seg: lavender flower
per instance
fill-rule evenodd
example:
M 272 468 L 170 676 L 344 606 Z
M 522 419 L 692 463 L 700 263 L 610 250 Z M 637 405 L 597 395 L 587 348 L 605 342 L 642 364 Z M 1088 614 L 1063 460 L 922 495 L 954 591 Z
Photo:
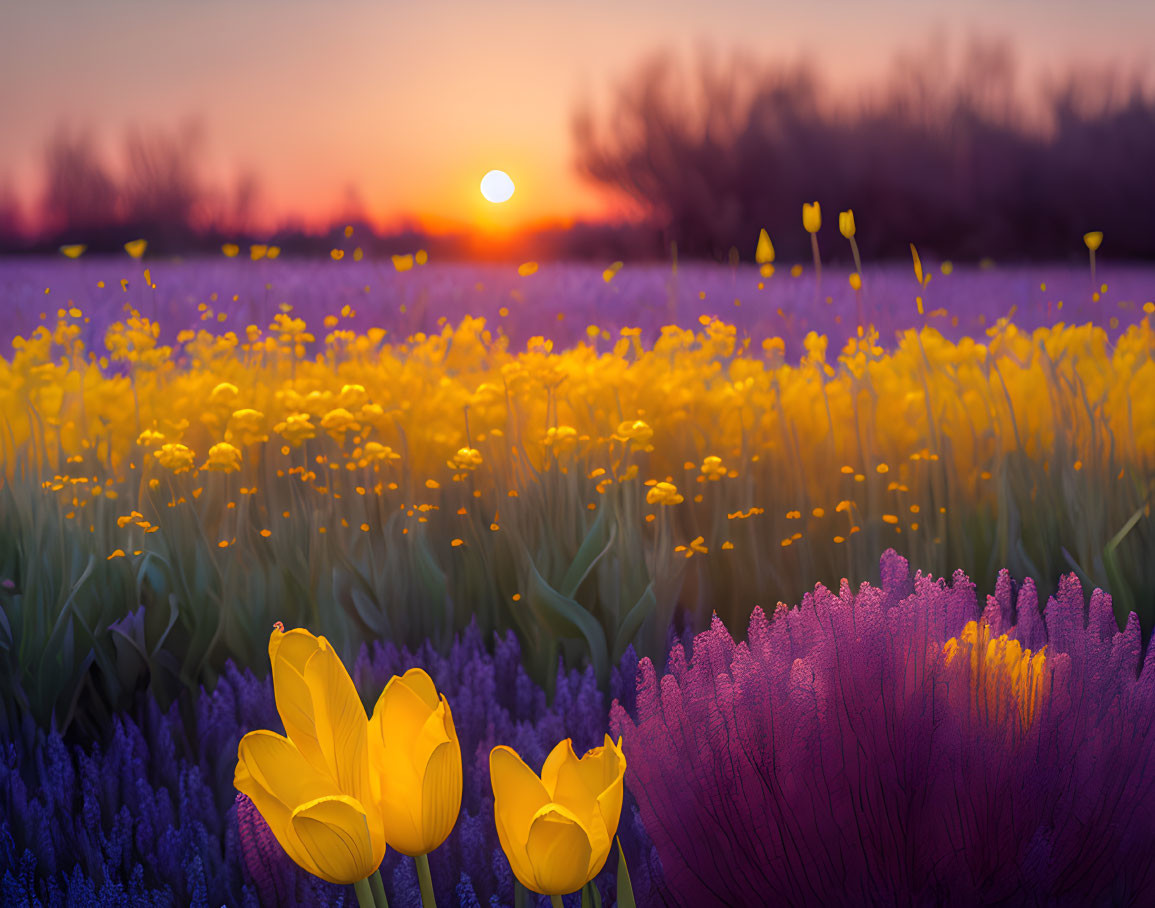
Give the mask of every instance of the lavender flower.
M 270 682 L 228 665 L 212 692 L 202 691 L 195 701 L 163 712 L 151 698 L 142 700 L 132 715 L 116 717 L 105 741 L 85 746 L 65 743 L 56 735 L 23 734 L 19 740 L 0 741 L 0 905 L 241 905 L 245 906 L 354 904 L 352 891 L 324 883 L 301 870 L 282 852 L 261 816 L 232 786 L 238 739 L 251 728 L 280 728 Z M 374 699 L 390 676 L 416 664 L 425 667 L 452 703 L 463 754 L 465 785 L 462 810 L 450 839 L 430 856 L 438 903 L 513 906 L 513 880 L 497 840 L 486 758 L 495 743 L 510 743 L 539 764 L 556 741 L 571 735 L 580 749 L 600 742 L 607 728 L 607 707 L 590 671 L 559 671 L 553 704 L 525 673 L 518 644 L 512 634 L 494 638 L 491 653 L 476 625 L 471 625 L 442 656 L 427 645 L 413 653 L 382 642 L 362 651 L 352 674 L 363 696 Z M 652 849 L 627 800 L 621 832 L 641 905 L 656 872 Z M 415 885 L 412 863 L 389 851 L 382 869 L 387 892 L 395 905 L 406 905 Z M 637 661 L 631 649 L 615 669 L 613 694 L 628 703 Z M 613 873 L 598 881 L 607 908 L 613 904 Z

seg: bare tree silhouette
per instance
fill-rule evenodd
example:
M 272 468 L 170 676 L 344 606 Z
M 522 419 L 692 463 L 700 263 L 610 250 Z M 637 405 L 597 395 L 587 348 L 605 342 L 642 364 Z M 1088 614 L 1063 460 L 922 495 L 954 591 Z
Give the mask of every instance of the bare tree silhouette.
M 830 214 L 849 207 L 859 212 L 861 248 L 870 255 L 903 255 L 910 240 L 948 256 L 1051 256 L 1082 253 L 1080 237 L 1089 228 L 1109 231 L 1116 254 L 1155 257 L 1155 182 L 1150 175 L 1155 153 L 1155 99 L 1138 79 L 1109 68 L 1095 75 L 1073 71 L 1026 102 L 1020 97 L 1016 61 L 1008 43 L 976 39 L 954 60 L 942 42 L 932 42 L 920 53 L 896 59 L 890 78 L 856 99 L 832 96 L 808 67 L 765 64 L 736 55 L 723 65 L 708 56 L 689 68 L 668 52 L 649 57 L 619 88 L 606 115 L 599 119 L 587 103 L 576 110 L 573 125 L 578 172 L 641 203 L 682 253 L 722 258 L 733 245 L 749 256 L 759 229 L 767 226 L 785 255 L 804 256 L 807 240 L 799 222 L 802 202 L 818 199 Z
M 199 156 L 202 151 L 202 130 L 197 123 L 190 121 L 171 133 L 157 129 L 145 130 L 138 127 L 127 131 L 124 148 L 125 172 L 122 189 L 125 223 L 138 232 L 146 232 L 160 239 L 187 234 L 198 226 L 198 218 L 203 217 L 204 192 L 199 174 Z
M 61 125 L 52 135 L 45 146 L 44 159 L 45 186 L 40 206 L 42 221 L 49 230 L 62 234 L 75 233 L 78 237 L 117 220 L 118 189 L 114 180 L 96 148 L 91 134 L 84 131 L 73 131 Z

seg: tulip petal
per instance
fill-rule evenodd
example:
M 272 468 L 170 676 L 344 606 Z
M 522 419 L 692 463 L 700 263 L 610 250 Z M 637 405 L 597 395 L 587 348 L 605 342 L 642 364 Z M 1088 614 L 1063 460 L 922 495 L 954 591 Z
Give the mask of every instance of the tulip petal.
M 318 648 L 305 664 L 304 679 L 311 692 L 314 710 L 316 738 L 326 763 L 337 782 L 340 791 L 353 797 L 363 804 L 370 801 L 370 791 L 367 744 L 368 721 L 363 704 L 347 671 L 328 641 L 322 637 Z
M 550 798 L 540 779 L 511 748 L 501 745 L 492 749 L 490 757 L 490 772 L 495 801 L 494 808 L 495 823 L 501 845 L 519 881 L 532 888 L 534 884 L 534 876 L 526 851 L 530 828 L 537 811 L 550 802 Z
M 617 752 L 607 736 L 607 744 L 590 750 L 581 758 L 577 758 L 569 738 L 558 745 L 548 758 L 542 772 L 543 782 L 555 802 L 571 810 L 589 832 L 592 851 L 591 859 L 597 863 L 597 867 L 590 870 L 596 873 L 608 854 L 613 834 L 619 820 L 622 791 Z M 616 799 L 617 812 L 612 809 Z
M 235 787 L 250 798 L 269 826 L 277 840 L 294 861 L 311 873 L 316 873 L 316 865 L 307 853 L 302 852 L 296 839 L 289 830 L 292 811 L 301 804 L 323 797 L 337 794 L 333 781 L 312 766 L 289 739 L 268 730 L 247 733 L 238 744 L 238 761 L 234 777 Z
M 418 766 L 424 766 L 422 785 L 422 828 L 425 852 L 431 851 L 442 843 L 452 830 L 460 810 L 463 783 L 461 750 L 447 701 L 442 697 L 443 706 L 431 716 L 421 737 L 421 742 L 434 740 L 437 730 L 443 739 L 428 755 L 422 755 L 419 748 L 417 756 Z
M 588 874 L 593 855 L 589 834 L 580 821 L 572 812 L 557 804 L 548 804 L 536 813 L 530 828 L 526 851 L 536 881 L 535 890 L 548 895 L 561 895 L 577 891 L 591 878 Z
M 438 701 L 435 693 L 432 704 L 427 703 L 423 695 L 402 677 L 394 676 L 386 685 L 374 708 L 374 718 L 379 719 L 384 741 L 398 740 L 411 741 L 418 736 L 433 710 L 437 707 Z
M 401 678 L 401 682 L 421 698 L 429 710 L 435 710 L 438 704 L 439 696 L 434 682 L 425 670 L 419 667 L 415 667 L 408 670 Z
M 337 795 L 317 799 L 298 807 L 292 814 L 291 827 L 304 849 L 316 863 L 318 876 L 332 883 L 349 884 L 365 879 L 379 867 L 384 855 L 384 848 L 377 853 L 372 838 L 365 808 L 358 800 L 345 795 Z
M 325 757 L 318 741 L 312 693 L 304 677 L 307 661 L 320 649 L 320 640 L 305 629 L 295 629 L 285 632 L 275 629 L 270 636 L 269 649 L 276 705 L 288 736 L 310 763 L 320 770 L 326 767 Z

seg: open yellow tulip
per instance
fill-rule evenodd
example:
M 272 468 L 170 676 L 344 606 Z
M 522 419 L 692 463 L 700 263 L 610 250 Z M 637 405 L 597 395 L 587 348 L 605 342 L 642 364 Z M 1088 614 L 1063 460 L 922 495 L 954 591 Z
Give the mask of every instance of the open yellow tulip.
M 350 677 L 328 641 L 299 628 L 284 633 L 279 624 L 270 637 L 269 650 L 276 704 L 288 737 L 266 730 L 250 732 L 240 740 L 234 785 L 251 799 L 288 855 L 304 869 L 330 882 L 340 884 L 360 883 L 380 868 L 386 845 L 382 815 L 372 791 L 369 763 L 368 718 Z
M 600 871 L 606 860 L 619 822 L 623 798 L 623 783 L 626 761 L 620 745 L 607 735 L 603 746 L 595 748 L 579 759 L 573 750 L 571 738 L 560 742 L 547 757 L 539 778 L 509 746 L 495 746 L 490 755 L 491 780 L 495 798 L 495 821 L 500 843 L 517 879 L 531 891 L 553 896 L 578 891 Z
M 455 826 L 462 798 L 462 764 L 461 751 L 450 708 L 444 695 L 439 695 L 430 676 L 421 668 L 412 668 L 403 675 L 391 678 L 377 702 L 370 725 L 369 746 L 374 796 L 381 806 L 388 845 L 404 854 L 415 857 L 427 854 L 441 845 Z

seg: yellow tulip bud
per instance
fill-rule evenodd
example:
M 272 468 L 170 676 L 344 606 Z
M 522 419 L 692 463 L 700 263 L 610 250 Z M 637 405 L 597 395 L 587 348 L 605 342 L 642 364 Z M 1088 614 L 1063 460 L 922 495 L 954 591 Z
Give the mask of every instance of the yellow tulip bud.
M 61 245 L 60 252 L 67 257 L 73 259 L 79 258 L 86 250 L 86 245 L 82 244 Z
M 239 253 L 240 249 L 239 245 L 232 243 L 224 243 L 221 248 L 224 255 L 229 258 L 235 258 Z
M 381 812 L 372 791 L 368 742 L 368 719 L 352 680 L 327 640 L 300 628 L 284 633 L 279 626 L 271 634 L 269 648 L 275 699 L 287 736 L 264 730 L 247 733 L 240 741 L 234 785 L 250 798 L 287 854 L 306 871 L 335 884 L 350 884 L 365 879 L 379 868 L 386 846 Z
M 137 260 L 141 259 L 147 247 L 147 241 L 144 239 L 137 239 L 124 244 L 125 250 L 130 257 Z
M 578 759 L 569 738 L 559 743 L 546 759 L 540 779 L 510 747 L 496 746 L 490 754 L 491 780 L 495 797 L 494 814 L 500 844 L 517 879 L 528 889 L 545 895 L 562 895 L 579 890 L 601 870 L 607 858 L 619 822 L 623 797 L 623 784 L 626 761 L 620 745 L 606 735 L 604 744 Z
M 821 215 L 819 202 L 815 201 L 814 203 L 803 203 L 803 224 L 806 231 L 813 234 L 819 231 L 821 224 Z
M 849 275 L 848 281 L 853 290 L 857 291 L 861 290 L 862 285 L 861 274 L 854 272 Z
M 404 854 L 414 857 L 429 853 L 441 845 L 453 829 L 460 809 L 463 782 L 461 750 L 449 705 L 444 695 L 439 695 L 430 676 L 421 668 L 412 668 L 403 675 L 391 678 L 377 702 L 370 725 L 369 742 L 372 783 L 382 810 L 386 839 L 389 845 Z
M 924 283 L 924 273 L 922 267 L 921 261 L 914 244 L 910 244 L 910 247 L 912 255 L 914 272 L 917 280 L 920 285 Z
M 759 235 L 756 248 L 755 259 L 758 264 L 762 265 L 773 262 L 775 258 L 775 251 L 772 243 L 765 229 L 761 229 Z
M 1103 238 L 1103 233 L 1100 231 L 1093 231 L 1084 234 L 1083 240 L 1088 249 L 1093 252 L 1098 250 L 1101 245 Z
M 839 213 L 839 228 L 841 233 L 845 238 L 849 239 L 855 235 L 856 229 L 853 211 L 849 210 Z

